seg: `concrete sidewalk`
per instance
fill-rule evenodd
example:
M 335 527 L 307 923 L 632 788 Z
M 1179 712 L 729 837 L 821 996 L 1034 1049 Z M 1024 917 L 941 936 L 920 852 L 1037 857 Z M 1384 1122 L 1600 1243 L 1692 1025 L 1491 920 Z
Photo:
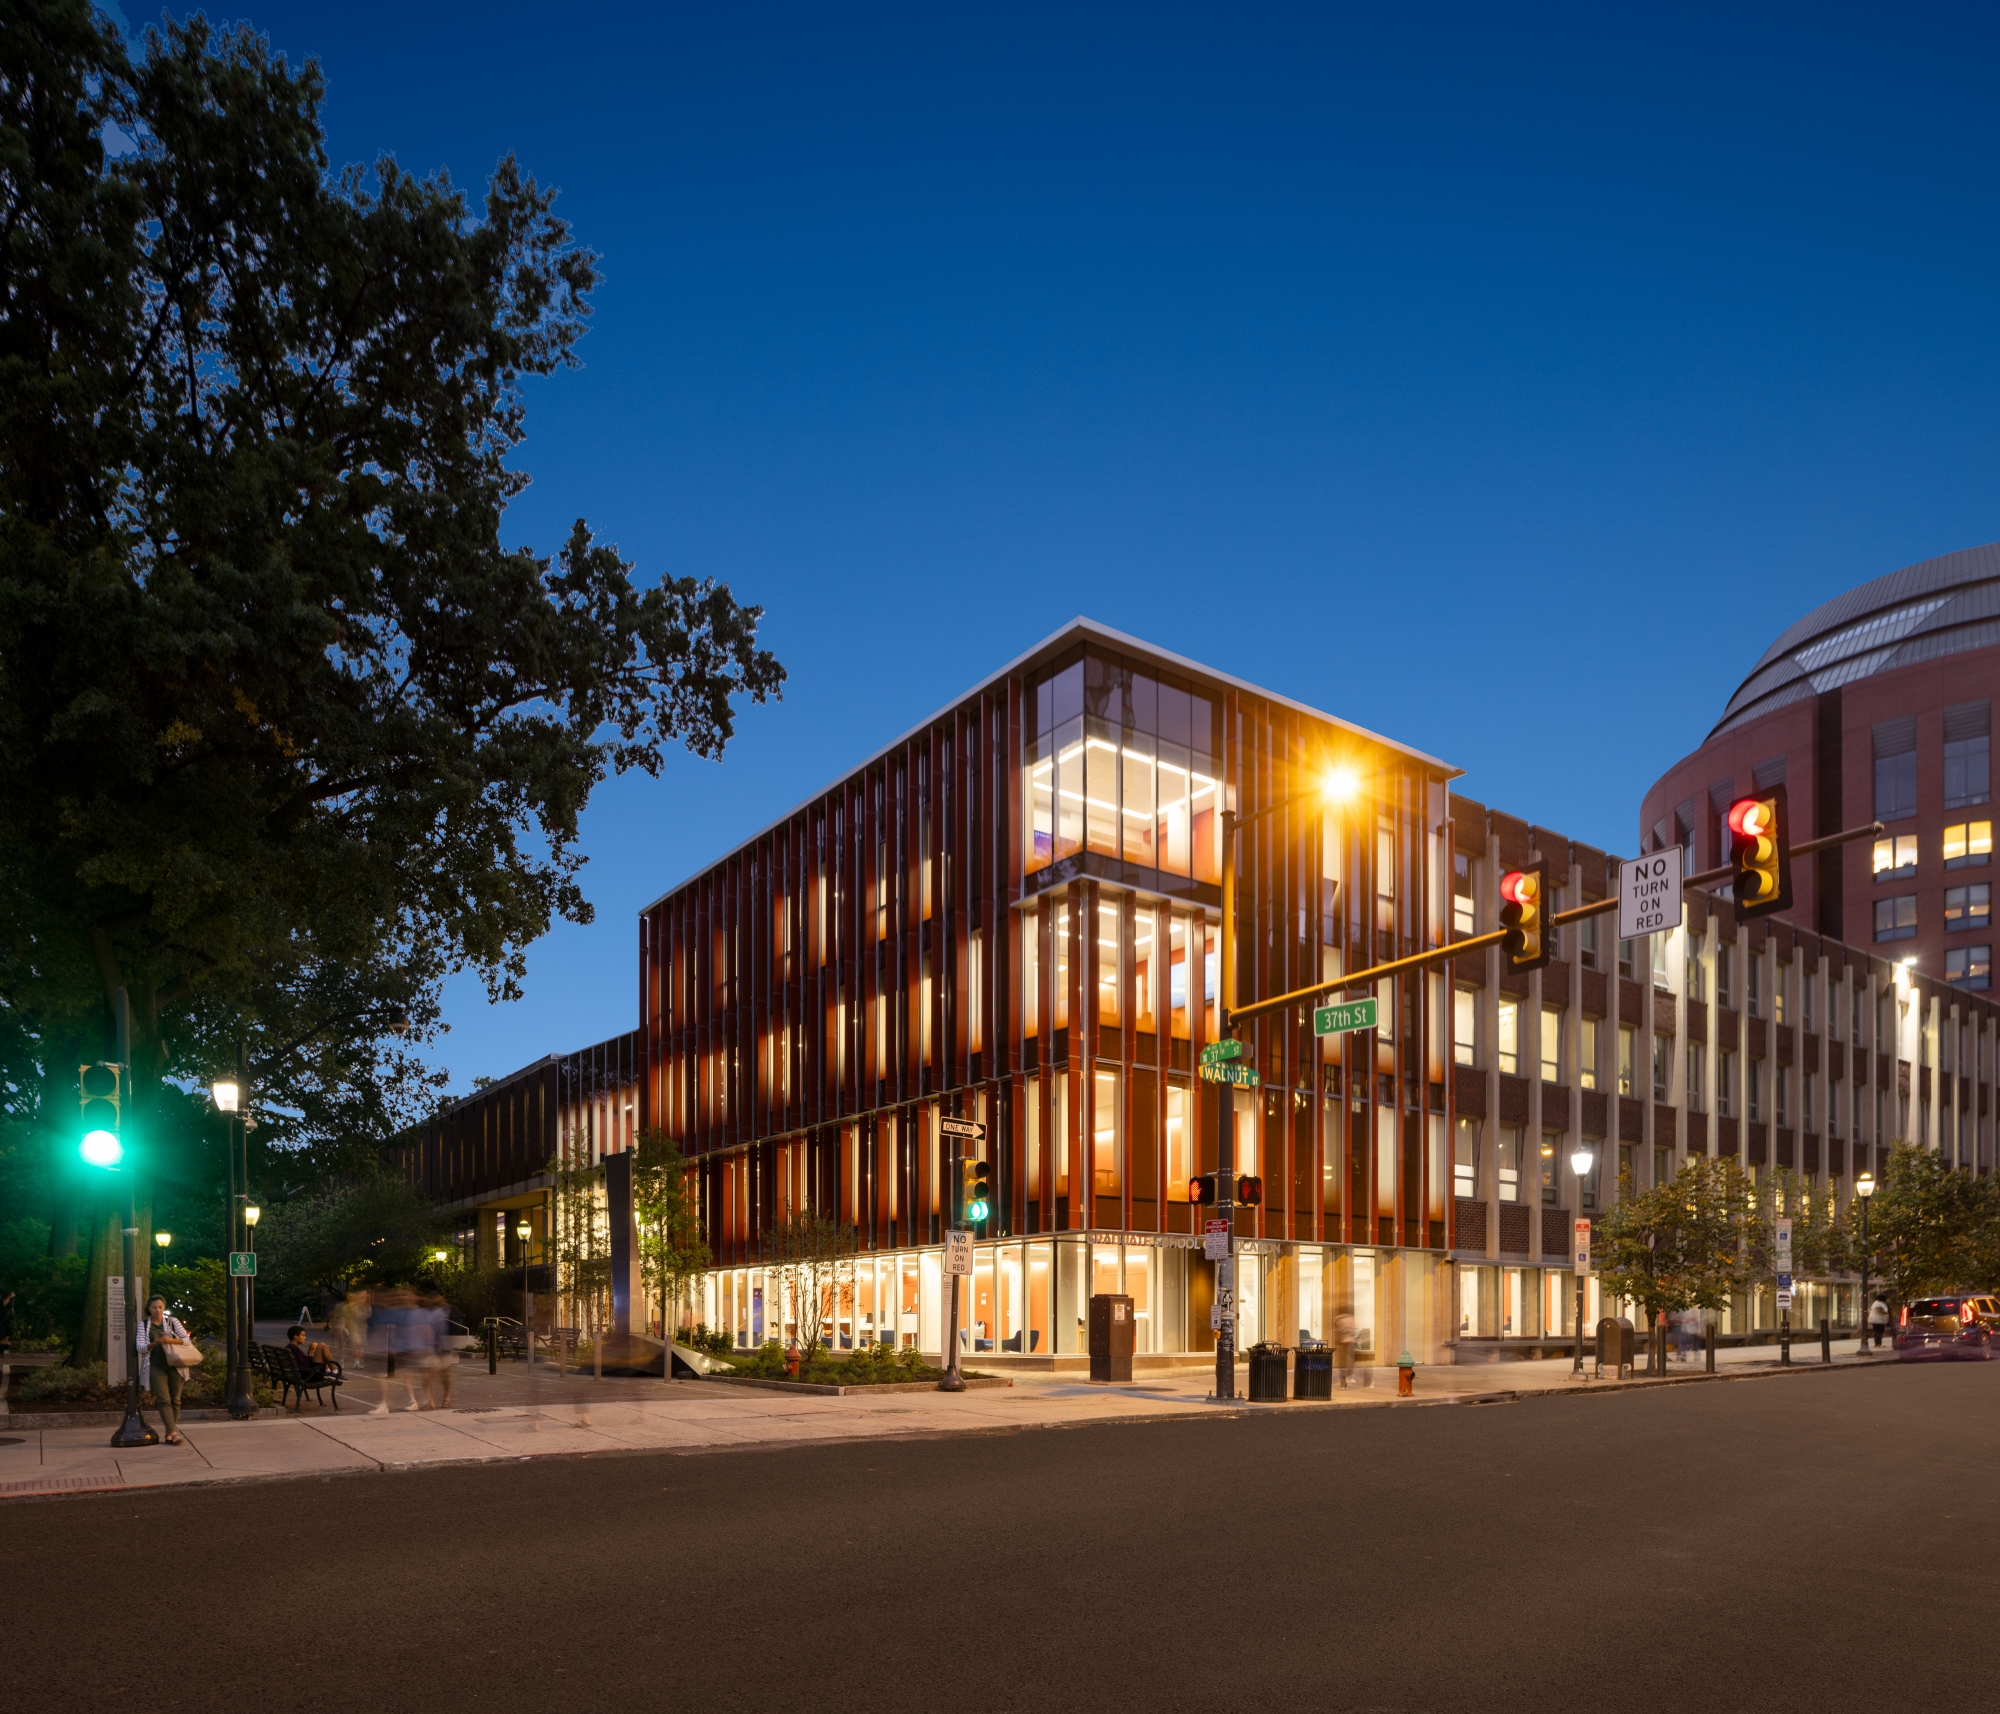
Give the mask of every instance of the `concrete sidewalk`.
M 450 1410 L 374 1412 L 383 1377 L 359 1374 L 345 1390 L 345 1407 L 246 1422 L 183 1423 L 181 1445 L 113 1450 L 107 1427 L 38 1429 L 29 1415 L 0 1419 L 0 1499 L 288 1477 L 327 1476 L 384 1469 L 633 1451 L 708 1452 L 814 1442 L 1063 1428 L 1115 1421 L 1169 1421 L 1264 1413 L 1434 1406 L 1590 1390 L 1609 1392 L 1780 1375 L 1775 1347 L 1721 1352 L 1716 1377 L 1677 1363 L 1666 1379 L 1575 1383 L 1568 1359 L 1419 1368 L 1414 1398 L 1398 1399 L 1394 1369 L 1374 1368 L 1328 1403 L 1211 1403 L 1212 1375 L 1192 1370 L 1112 1387 L 1059 1379 L 1018 1379 L 1012 1387 L 956 1394 L 902 1393 L 810 1396 L 699 1381 L 557 1379 L 552 1373 L 507 1363 L 497 1377 L 462 1364 Z M 1854 1359 L 1851 1346 L 1832 1372 L 1875 1366 L 1881 1358 Z M 1796 1362 L 1789 1374 L 1825 1373 L 1814 1347 L 1812 1363 Z M 399 1376 L 390 1397 L 404 1397 Z

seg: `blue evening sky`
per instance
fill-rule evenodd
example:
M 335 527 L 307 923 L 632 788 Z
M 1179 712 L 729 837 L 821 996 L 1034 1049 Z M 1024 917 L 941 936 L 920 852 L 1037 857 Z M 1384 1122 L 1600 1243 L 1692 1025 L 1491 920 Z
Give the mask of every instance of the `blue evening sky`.
M 1465 768 L 1469 794 L 1617 851 L 1632 849 L 1644 787 L 1700 740 L 1751 661 L 1794 616 L 1862 579 L 2000 535 L 1994 70 L 2000 14 L 1979 7 L 1077 7 L 313 5 L 261 0 L 247 15 L 288 56 L 321 58 L 335 163 L 386 153 L 475 187 L 508 149 L 546 183 L 606 271 L 581 370 L 535 386 L 511 537 L 547 549 L 581 515 L 650 576 L 712 575 L 767 609 L 765 635 L 792 673 L 782 704 L 747 714 L 726 759 L 605 786 L 585 820 L 594 927 L 560 929 L 533 950 L 526 1001 L 492 1009 L 471 981 L 453 984 L 442 1051 L 456 1088 L 635 1023 L 637 909 L 1079 612 L 1420 746 Z

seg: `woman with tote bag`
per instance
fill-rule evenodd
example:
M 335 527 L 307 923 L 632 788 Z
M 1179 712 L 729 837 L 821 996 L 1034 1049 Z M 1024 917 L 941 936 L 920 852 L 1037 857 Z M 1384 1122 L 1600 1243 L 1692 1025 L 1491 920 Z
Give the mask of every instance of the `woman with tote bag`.
M 140 1328 L 140 1383 L 155 1398 L 161 1416 L 167 1444 L 181 1444 L 177 1428 L 185 1371 L 199 1366 L 202 1354 L 182 1323 L 167 1312 L 164 1298 L 154 1294 L 147 1306 L 147 1319 Z

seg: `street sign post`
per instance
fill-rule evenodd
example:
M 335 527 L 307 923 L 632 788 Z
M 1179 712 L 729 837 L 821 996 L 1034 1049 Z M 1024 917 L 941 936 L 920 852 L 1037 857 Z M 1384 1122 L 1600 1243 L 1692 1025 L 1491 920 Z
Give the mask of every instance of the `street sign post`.
M 1355 1001 L 1333 1003 L 1315 1008 L 1313 1016 L 1315 1035 L 1324 1037 L 1377 1028 L 1378 1019 L 1378 1000 L 1371 996 Z
M 1260 1073 L 1252 1066 L 1239 1061 L 1220 1063 L 1203 1063 L 1198 1068 L 1200 1079 L 1209 1082 L 1247 1088 L 1259 1088 L 1261 1081 Z
M 1246 1044 L 1238 1039 L 1231 1038 L 1212 1042 L 1204 1046 L 1199 1057 L 1199 1063 L 1204 1066 L 1218 1064 L 1243 1058 L 1246 1050 Z
M 1792 1248 L 1793 1222 L 1790 1217 L 1779 1217 L 1775 1223 L 1775 1245 L 1774 1270 L 1788 1288 L 1792 1271 Z
M 1573 1267 L 1580 1279 L 1592 1271 L 1591 1245 L 1592 1225 L 1591 1220 L 1581 1218 L 1574 1220 L 1573 1257 Z
M 939 1120 L 939 1129 L 942 1136 L 982 1141 L 986 1138 L 986 1127 L 983 1122 L 949 1117 Z
M 1575 1334 L 1572 1379 L 1584 1379 L 1583 1353 L 1586 1312 L 1586 1282 L 1592 1266 L 1591 1252 L 1592 1222 L 1585 1217 L 1574 1220 L 1572 1256 L 1575 1281 Z
M 1683 847 L 1675 846 L 1621 862 L 1619 888 L 1619 938 L 1635 939 L 1680 926 L 1682 916 Z
M 245 1251 L 232 1251 L 229 1255 L 229 1275 L 234 1278 L 254 1278 L 257 1273 L 257 1260 L 255 1252 Z
M 1204 1234 L 1204 1257 L 1208 1260 L 1220 1261 L 1230 1257 L 1230 1229 L 1228 1221 L 1212 1219 L 1205 1223 Z

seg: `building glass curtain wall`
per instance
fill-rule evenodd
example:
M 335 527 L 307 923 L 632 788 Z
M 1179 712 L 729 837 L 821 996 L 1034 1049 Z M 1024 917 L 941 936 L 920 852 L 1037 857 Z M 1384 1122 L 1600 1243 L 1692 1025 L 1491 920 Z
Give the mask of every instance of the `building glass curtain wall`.
M 886 1339 L 935 1351 L 942 1336 L 938 1247 L 952 1216 L 941 1117 L 983 1118 L 997 1211 L 976 1252 L 962 1335 L 967 1355 L 1022 1360 L 1080 1354 L 1091 1293 L 1116 1290 L 1133 1297 L 1142 1353 L 1167 1356 L 1212 1350 L 1213 1265 L 1204 1260 L 1186 1181 L 1217 1164 L 1220 1102 L 1192 1069 L 1220 1030 L 1221 812 L 1295 801 L 1246 827 L 1239 842 L 1238 1003 L 1441 943 L 1448 927 L 1447 766 L 1330 717 L 1082 621 L 1024 657 L 642 915 L 643 1123 L 671 1131 L 689 1156 L 716 1266 L 702 1309 L 741 1342 L 786 1335 L 784 1285 L 758 1266 L 763 1231 L 799 1198 L 855 1227 L 858 1252 L 832 1318 L 835 1342 Z M 1441 975 L 1382 984 L 1382 1028 L 1364 1036 L 1316 1039 L 1307 1012 L 1261 1019 L 1244 1032 L 1263 1084 L 1235 1101 L 1238 1169 L 1264 1178 L 1264 1206 L 1238 1210 L 1243 1340 L 1323 1335 L 1338 1304 L 1352 1304 L 1373 1341 L 1434 1356 L 1452 1330 L 1437 1270 L 1451 1245 L 1450 1003 Z M 1334 814 L 1312 789 L 1331 762 L 1354 770 L 1364 789 Z

